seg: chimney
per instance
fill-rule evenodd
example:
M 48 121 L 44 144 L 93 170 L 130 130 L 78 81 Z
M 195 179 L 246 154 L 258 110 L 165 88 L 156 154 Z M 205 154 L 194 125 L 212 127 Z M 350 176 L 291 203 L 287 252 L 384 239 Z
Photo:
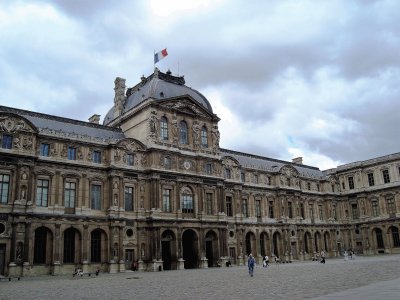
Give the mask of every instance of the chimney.
M 298 158 L 293 158 L 292 161 L 292 163 L 301 164 L 303 164 L 303 158 L 301 157 L 296 157 Z
M 99 124 L 100 119 L 100 115 L 96 114 L 93 115 L 93 116 L 88 119 L 90 123 L 97 124 Z

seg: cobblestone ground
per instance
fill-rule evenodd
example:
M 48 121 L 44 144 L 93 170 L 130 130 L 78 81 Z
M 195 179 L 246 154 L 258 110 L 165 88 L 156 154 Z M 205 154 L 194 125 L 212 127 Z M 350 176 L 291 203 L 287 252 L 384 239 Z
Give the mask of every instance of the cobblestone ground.
M 101 274 L 97 277 L 74 278 L 70 276 L 45 276 L 0 282 L 0 299 L 59 299 L 172 299 L 307 299 L 319 297 L 318 299 L 361 299 L 366 297 L 362 293 L 367 294 L 367 299 L 400 299 L 400 255 L 387 255 L 387 256 L 359 257 L 351 261 L 345 261 L 341 259 L 327 259 L 326 265 L 315 262 L 300 262 L 288 264 L 272 265 L 267 269 L 256 265 L 254 277 L 249 276 L 246 267 L 242 266 L 227 268 L 218 268 L 156 272 L 135 272 L 112 274 Z

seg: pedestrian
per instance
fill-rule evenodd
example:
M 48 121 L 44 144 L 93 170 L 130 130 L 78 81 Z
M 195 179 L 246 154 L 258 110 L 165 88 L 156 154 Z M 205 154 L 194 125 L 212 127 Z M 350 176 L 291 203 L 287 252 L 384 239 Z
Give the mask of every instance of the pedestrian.
M 354 259 L 353 258 L 353 252 L 350 248 L 349 252 L 350 260 Z
M 254 268 L 255 264 L 255 260 L 251 253 L 250 252 L 248 259 L 248 268 L 250 276 L 253 277 Z
M 269 258 L 266 254 L 265 256 L 266 268 L 269 266 Z
M 325 256 L 326 256 L 324 251 L 322 250 L 320 255 L 321 259 L 321 261 L 320 262 L 324 264 L 325 264 Z

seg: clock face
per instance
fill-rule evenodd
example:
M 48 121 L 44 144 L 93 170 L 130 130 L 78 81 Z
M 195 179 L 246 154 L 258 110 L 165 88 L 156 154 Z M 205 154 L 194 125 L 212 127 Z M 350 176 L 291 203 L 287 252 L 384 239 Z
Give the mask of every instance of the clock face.
M 189 161 L 185 161 L 183 164 L 184 168 L 187 170 L 191 168 L 191 162 Z

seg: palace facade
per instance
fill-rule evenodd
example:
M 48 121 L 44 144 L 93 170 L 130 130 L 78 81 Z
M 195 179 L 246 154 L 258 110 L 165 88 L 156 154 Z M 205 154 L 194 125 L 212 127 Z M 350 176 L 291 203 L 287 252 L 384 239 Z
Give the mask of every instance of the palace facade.
M 124 272 L 137 265 L 139 270 L 163 270 L 214 267 L 229 260 L 235 265 L 243 265 L 251 252 L 260 263 L 262 256 L 278 257 L 284 262 L 314 259 L 322 249 L 330 257 L 336 257 L 349 248 L 361 254 L 400 253 L 400 153 L 339 166 L 334 169 L 322 171 L 315 167 L 304 165 L 299 157 L 290 162 L 219 148 L 218 118 L 207 99 L 199 92 L 186 86 L 184 78 L 156 70 L 132 88 L 126 88 L 124 79 L 116 77 L 114 104 L 104 119 L 103 125 L 99 124 L 100 116 L 95 115 L 86 122 L 8 107 L 0 106 L 0 276 L 31 276 L 41 274 L 71 274 L 78 265 L 86 272 L 92 272 L 98 267 L 107 273 Z

